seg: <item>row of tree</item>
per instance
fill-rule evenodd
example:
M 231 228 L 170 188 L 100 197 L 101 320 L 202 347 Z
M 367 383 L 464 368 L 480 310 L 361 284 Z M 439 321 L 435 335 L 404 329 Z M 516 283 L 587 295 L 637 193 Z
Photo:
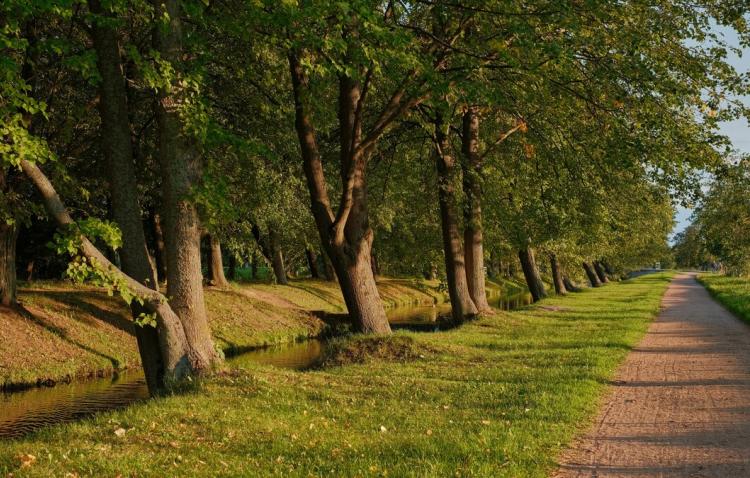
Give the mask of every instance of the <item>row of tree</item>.
M 744 156 L 737 158 L 715 171 L 711 181 L 693 213 L 691 224 L 683 231 L 676 235 L 673 248 L 676 263 L 681 267 L 708 270 L 720 270 L 733 275 L 750 275 L 750 236 L 747 232 L 750 225 L 750 158 Z
M 695 189 L 695 171 L 720 164 L 726 140 L 715 133 L 717 122 L 743 113 L 741 104 L 726 100 L 745 92 L 745 79 L 723 61 L 728 47 L 710 28 L 715 23 L 732 27 L 746 40 L 745 10 L 742 1 L 510 2 L 470 0 L 264 2 L 175 0 L 7 0 L 0 7 L 2 61 L 0 65 L 1 144 L 0 290 L 6 302 L 13 302 L 18 231 L 23 248 L 49 240 L 49 232 L 40 203 L 56 228 L 54 250 L 71 258 L 66 274 L 117 290 L 131 305 L 143 363 L 152 391 L 189 375 L 206 373 L 221 363 L 208 329 L 202 288 L 201 237 L 209 237 L 205 262 L 215 284 L 225 283 L 222 258 L 243 262 L 253 254 L 267 258 L 279 283 L 306 263 L 311 275 L 337 278 L 355 329 L 367 333 L 391 333 L 374 277 L 380 272 L 445 278 L 456 320 L 488 310 L 485 275 L 507 273 L 518 261 L 535 299 L 546 295 L 535 255 L 544 254 L 556 292 L 565 293 L 583 269 L 593 286 L 610 274 L 663 255 L 672 222 L 672 197 Z M 166 294 L 159 290 L 159 278 L 166 279 Z

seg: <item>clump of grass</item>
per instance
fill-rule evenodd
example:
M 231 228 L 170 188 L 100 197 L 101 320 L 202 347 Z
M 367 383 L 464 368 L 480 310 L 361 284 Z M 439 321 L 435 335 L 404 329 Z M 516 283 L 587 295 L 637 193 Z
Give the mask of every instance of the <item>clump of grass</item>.
M 353 336 L 334 339 L 327 344 L 325 354 L 320 367 L 328 367 L 367 363 L 373 361 L 385 361 L 404 362 L 424 358 L 429 349 L 423 344 L 417 343 L 412 336 L 398 334 L 390 336 Z

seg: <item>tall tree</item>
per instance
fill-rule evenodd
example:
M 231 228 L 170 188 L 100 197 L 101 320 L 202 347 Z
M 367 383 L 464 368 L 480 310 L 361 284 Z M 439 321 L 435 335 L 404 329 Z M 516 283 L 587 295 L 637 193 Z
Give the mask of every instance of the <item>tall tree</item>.
M 207 320 L 202 283 L 199 216 L 191 195 L 192 189 L 201 177 L 201 157 L 197 141 L 192 132 L 186 129 L 181 114 L 185 114 L 186 100 L 190 93 L 178 77 L 166 71 L 168 83 L 159 88 L 156 105 L 156 115 L 158 126 L 158 140 L 163 196 L 163 212 L 167 267 L 167 293 L 170 298 L 170 304 L 181 320 L 190 349 L 189 354 L 193 369 L 199 373 L 210 372 L 221 360 L 214 346 Z M 162 60 L 169 62 L 174 72 L 178 72 L 185 53 L 183 46 L 182 2 L 178 0 L 154 0 L 155 17 L 162 20 L 154 28 L 154 39 Z

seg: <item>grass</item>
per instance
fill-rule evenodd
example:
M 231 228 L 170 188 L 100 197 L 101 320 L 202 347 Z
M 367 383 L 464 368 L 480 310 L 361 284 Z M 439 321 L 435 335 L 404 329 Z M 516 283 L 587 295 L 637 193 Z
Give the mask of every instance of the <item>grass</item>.
M 157 399 L 75 423 L 53 427 L 18 440 L 0 443 L 0 471 L 18 476 L 279 476 L 460 476 L 509 477 L 546 476 L 554 467 L 557 454 L 594 415 L 600 397 L 618 364 L 645 333 L 671 277 L 669 273 L 659 273 L 545 301 L 525 309 L 483 318 L 450 331 L 428 334 L 400 332 L 391 339 L 372 339 L 358 336 L 338 341 L 328 366 L 303 373 L 250 364 L 204 382 L 193 393 Z
M 740 318 L 750 324 L 750 278 L 746 277 L 737 277 L 718 274 L 707 274 L 699 274 L 698 279 L 706 288 L 713 297 Z
M 0 309 L 4 335 L 0 341 L 0 388 L 18 388 L 43 383 L 66 381 L 81 377 L 109 375 L 115 371 L 138 367 L 140 362 L 134 337 L 134 330 L 127 307 L 122 302 L 97 289 L 59 281 L 55 282 L 36 282 L 21 288 L 19 297 L 23 305 L 23 310 Z M 310 279 L 290 281 L 288 286 L 236 283 L 225 289 L 207 288 L 205 298 L 214 340 L 228 355 L 259 347 L 295 341 L 319 335 L 326 325 L 309 312 L 316 310 L 339 312 L 346 310 L 337 283 Z M 388 305 L 442 302 L 443 294 L 437 290 L 437 284 L 419 280 L 382 278 L 379 282 L 379 290 Z

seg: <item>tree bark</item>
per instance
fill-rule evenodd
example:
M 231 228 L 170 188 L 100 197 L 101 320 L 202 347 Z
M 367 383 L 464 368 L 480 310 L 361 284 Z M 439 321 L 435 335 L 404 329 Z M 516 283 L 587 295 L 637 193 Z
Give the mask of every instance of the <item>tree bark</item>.
M 183 128 L 179 106 L 184 102 L 180 87 L 173 85 L 159 89 L 157 94 L 156 115 L 158 126 L 158 140 L 159 160 L 161 168 L 167 267 L 167 294 L 170 298 L 170 304 L 181 320 L 190 349 L 190 359 L 194 371 L 200 374 L 212 371 L 222 360 L 214 347 L 206 314 L 202 282 L 199 221 L 197 209 L 190 197 L 194 186 L 201 177 L 201 161 L 195 141 Z M 183 52 L 182 43 L 181 0 L 154 0 L 155 16 L 167 23 L 154 27 L 155 41 L 162 60 L 169 61 L 177 72 Z
M 376 277 L 380 275 L 380 269 L 378 260 L 376 255 L 372 253 L 371 254 L 371 268 L 374 276 Z
M 581 289 L 572 282 L 568 276 L 563 276 L 563 282 L 566 289 L 566 291 L 573 292 L 580 292 Z
M 491 310 L 486 295 L 481 202 L 482 204 L 482 191 L 481 182 L 483 162 L 479 152 L 479 112 L 477 107 L 471 106 L 463 116 L 463 124 L 462 147 L 464 158 L 463 167 L 463 187 L 465 196 L 464 219 L 464 240 L 466 271 L 469 293 L 472 300 L 479 312 L 486 312 Z
M 550 253 L 550 266 L 553 282 L 554 287 L 557 295 L 565 295 L 567 291 L 566 286 L 564 282 L 562 273 L 560 265 L 557 257 L 555 253 Z
M 324 249 L 332 263 L 354 327 L 358 332 L 377 334 L 390 334 L 391 330 L 377 288 L 370 263 L 373 235 L 369 222 L 365 174 L 366 159 L 371 147 L 362 147 L 361 140 L 361 93 L 358 81 L 341 74 L 339 84 L 340 170 L 343 186 L 338 212 L 334 215 L 330 205 L 325 177 L 319 152 L 314 128 L 305 105 L 305 97 L 308 93 L 307 78 L 295 52 L 290 52 L 289 60 L 295 107 L 295 127 L 300 144 L 304 170 L 311 199 L 311 208 Z
M 210 264 L 209 270 L 210 272 L 209 283 L 214 286 L 225 287 L 229 285 L 224 273 L 223 261 L 221 245 L 220 241 L 212 234 L 209 235 L 210 251 L 210 256 L 209 260 Z
M 284 259 L 282 249 L 279 243 L 278 235 L 274 227 L 269 227 L 269 232 L 268 239 L 270 250 L 272 266 L 277 284 L 286 285 L 288 284 L 288 277 L 286 272 Z
M 321 255 L 323 261 L 325 276 L 326 281 L 337 281 L 336 273 L 330 260 L 324 250 Z
M 591 287 L 600 287 L 602 284 L 600 280 L 593 267 L 587 262 L 583 262 L 582 265 L 585 271 L 590 283 Z
M 97 17 L 92 23 L 91 34 L 97 57 L 97 66 L 101 79 L 99 86 L 100 100 L 98 104 L 101 121 L 101 143 L 109 176 L 109 188 L 112 206 L 112 216 L 122 233 L 122 246 L 119 251 L 120 262 L 123 272 L 153 290 L 158 287 L 157 277 L 148 252 L 137 194 L 137 186 L 127 101 L 126 81 L 122 71 L 117 31 L 107 21 L 112 19 L 112 15 L 103 9 L 99 0 L 89 0 L 89 8 Z M 153 395 L 163 388 L 163 363 L 157 328 L 135 325 L 135 332 L 145 376 L 150 391 Z M 137 319 L 144 310 L 140 304 L 133 302 L 130 306 L 133 317 Z
M 479 312 L 471 297 L 468 285 L 464 253 L 461 235 L 459 231 L 458 219 L 455 206 L 456 202 L 455 189 L 456 163 L 450 152 L 450 142 L 441 116 L 438 115 L 435 122 L 435 148 L 438 177 L 438 195 L 441 218 L 441 225 L 446 272 L 453 319 L 459 321 L 475 316 Z
M 602 284 L 610 282 L 609 281 L 605 269 L 602 264 L 602 263 L 598 261 L 594 261 L 593 264 L 594 270 L 599 279 Z
M 162 282 L 166 280 L 167 273 L 166 266 L 166 250 L 162 226 L 161 214 L 155 212 L 152 219 L 153 221 L 153 228 L 155 240 L 155 260 L 158 280 Z
M 79 252 L 91 262 L 120 278 L 130 290 L 144 300 L 144 307 L 148 312 L 156 315 L 158 333 L 162 362 L 162 382 L 167 384 L 181 380 L 192 373 L 188 342 L 181 321 L 169 305 L 165 296 L 155 290 L 145 286 L 138 281 L 125 274 L 117 268 L 84 236 L 80 235 L 81 248 Z M 20 166 L 42 196 L 46 208 L 50 216 L 61 229 L 68 230 L 76 226 L 54 188 L 42 171 L 33 163 L 23 160 Z
M 533 249 L 529 245 L 525 248 L 520 250 L 518 254 L 526 281 L 533 298 L 534 302 L 538 301 L 545 297 L 546 297 L 546 291 L 536 263 Z
M 305 252 L 308 264 L 309 269 L 311 274 L 311 278 L 316 279 L 320 278 L 319 268 L 317 263 L 318 259 L 317 254 L 311 248 L 306 248 Z
M 15 224 L 6 224 L 5 221 L 0 221 L 0 303 L 4 306 L 12 306 L 16 305 L 17 284 L 16 263 L 16 245 L 18 229 Z

